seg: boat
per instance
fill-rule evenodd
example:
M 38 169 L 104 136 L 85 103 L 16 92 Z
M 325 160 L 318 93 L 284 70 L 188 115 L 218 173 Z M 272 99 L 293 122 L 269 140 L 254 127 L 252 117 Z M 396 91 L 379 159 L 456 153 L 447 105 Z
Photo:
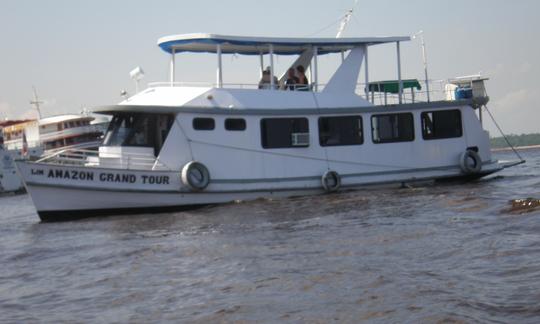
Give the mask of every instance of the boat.
M 16 166 L 12 157 L 4 148 L 3 141 L 3 134 L 0 128 L 0 194 L 8 192 L 15 192 L 23 189 L 23 185 L 22 181 L 18 175 L 17 172 Z
M 265 198 L 320 194 L 381 184 L 404 184 L 445 179 L 478 179 L 516 164 L 497 161 L 491 155 L 489 137 L 479 120 L 479 111 L 489 101 L 483 79 L 470 80 L 470 93 L 454 97 L 424 100 L 411 89 L 420 86 L 401 75 L 401 43 L 411 40 L 409 36 L 349 38 L 285 38 L 234 36 L 207 34 L 185 34 L 162 37 L 157 45 L 170 56 L 169 81 L 156 83 L 115 105 L 96 107 L 92 112 L 110 116 L 112 120 L 97 151 L 64 150 L 35 161 L 18 161 L 17 165 L 29 194 L 42 221 L 68 220 L 93 215 L 116 214 L 126 212 L 166 211 L 193 206 Z M 297 58 L 290 67 L 294 69 L 301 65 L 309 72 L 308 89 L 292 89 L 283 86 L 284 78 L 269 77 L 267 86 L 228 84 L 223 82 L 222 58 L 226 55 L 254 55 L 260 57 L 260 71 L 275 76 L 276 72 L 275 55 L 292 55 Z M 179 53 L 213 53 L 217 59 L 216 82 L 206 85 L 176 82 L 175 59 Z M 384 45 L 397 46 L 397 79 L 382 83 L 370 80 L 368 55 L 371 47 Z M 341 63 L 325 84 L 319 82 L 319 56 L 335 54 Z M 359 84 L 362 64 L 365 81 Z M 264 57 L 270 66 L 264 69 Z
M 13 122 L 9 125 L 3 127 L 5 135 L 5 145 L 7 150 L 20 152 L 24 145 L 33 148 L 41 148 L 40 155 L 49 155 L 67 149 L 97 149 L 108 124 L 108 119 L 104 117 L 97 118 L 93 116 L 74 114 L 64 114 L 32 120 L 25 120 L 18 122 Z
M 12 180 L 4 180 L 4 184 L 0 188 L 0 192 L 23 191 L 24 187 L 22 182 L 17 173 L 14 161 L 19 160 L 28 160 L 35 161 L 45 155 L 49 155 L 65 150 L 76 149 L 97 150 L 109 121 L 107 117 L 103 116 L 94 117 L 94 116 L 70 114 L 48 117 L 41 119 L 9 120 L 0 122 L 0 130 L 2 134 L 2 153 L 4 168 L 2 175 L 10 174 L 10 178 L 17 178 Z

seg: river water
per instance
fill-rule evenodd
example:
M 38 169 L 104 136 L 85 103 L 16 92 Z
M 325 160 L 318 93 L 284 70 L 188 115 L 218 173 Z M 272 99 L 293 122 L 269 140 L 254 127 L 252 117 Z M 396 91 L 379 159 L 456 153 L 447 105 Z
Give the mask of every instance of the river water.
M 368 189 L 322 196 L 231 204 L 169 214 L 108 217 L 61 223 L 40 223 L 28 195 L 0 197 L 0 322 L 158 322 L 323 323 L 334 322 L 357 323 L 440 323 L 540 323 L 540 208 L 536 199 L 540 199 L 540 149 L 521 152 L 528 162 L 477 182 L 442 184 L 411 188 Z M 513 159 L 511 153 L 496 153 L 499 159 Z M 534 198 L 524 203 L 512 200 Z

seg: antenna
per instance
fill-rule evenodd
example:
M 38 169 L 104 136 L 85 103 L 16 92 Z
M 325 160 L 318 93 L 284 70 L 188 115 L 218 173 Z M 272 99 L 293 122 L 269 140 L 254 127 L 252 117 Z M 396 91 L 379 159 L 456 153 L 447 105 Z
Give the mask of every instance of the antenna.
M 37 92 L 35 86 L 32 86 L 34 98 L 30 102 L 31 105 L 34 105 L 38 113 L 38 118 L 40 119 L 42 118 L 40 108 L 40 104 L 41 104 L 45 103 L 43 101 L 39 101 L 37 94 Z
M 428 74 L 428 67 L 426 51 L 426 47 L 424 38 L 424 34 L 423 30 L 420 30 L 420 31 L 413 35 L 412 38 L 413 39 L 420 37 L 422 49 L 423 63 L 424 67 L 425 79 L 427 98 L 427 101 L 430 102 L 430 88 Z
M 355 2 L 352 8 L 348 10 L 341 21 L 341 23 L 337 33 L 336 38 L 341 38 L 342 35 L 352 16 L 354 9 L 357 5 L 358 4 L 358 0 L 355 0 Z
M 135 67 L 130 73 L 131 80 L 132 79 L 133 79 L 135 83 L 135 93 L 138 93 L 139 86 L 139 82 L 144 76 L 144 72 L 140 66 Z

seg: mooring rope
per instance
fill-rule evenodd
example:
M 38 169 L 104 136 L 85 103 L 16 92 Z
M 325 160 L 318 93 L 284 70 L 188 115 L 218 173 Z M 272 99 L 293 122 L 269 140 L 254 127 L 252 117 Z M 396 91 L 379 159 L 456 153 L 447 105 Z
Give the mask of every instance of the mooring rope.
M 507 137 L 504 133 L 492 114 L 488 108 L 487 105 L 484 105 L 485 109 L 488 113 L 491 119 L 508 145 L 520 160 L 522 164 L 523 163 L 526 162 L 525 161 L 514 147 L 510 142 Z

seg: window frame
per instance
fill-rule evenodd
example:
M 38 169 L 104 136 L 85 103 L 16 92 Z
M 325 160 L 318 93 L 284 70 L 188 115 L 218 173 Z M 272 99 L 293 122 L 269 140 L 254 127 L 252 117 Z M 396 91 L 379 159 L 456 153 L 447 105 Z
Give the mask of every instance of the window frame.
M 197 131 L 211 131 L 215 130 L 215 124 L 216 126 L 215 120 L 214 118 L 208 117 L 194 117 L 192 121 L 192 128 Z M 211 121 L 212 126 L 207 128 L 206 127 L 202 128 L 203 127 L 197 127 L 196 123 L 199 121 L 203 121 L 203 120 L 207 121 Z
M 363 117 L 360 115 L 344 115 L 340 116 L 320 116 L 318 119 L 318 129 L 319 145 L 322 147 L 328 147 L 349 146 L 354 146 L 363 145 L 365 140 L 364 132 Z M 333 144 L 323 143 L 321 128 L 323 119 L 353 119 L 360 122 L 358 124 L 359 126 L 360 142 L 348 143 L 337 143 Z M 337 133 L 340 134 L 342 133 Z
M 460 109 L 444 109 L 446 110 L 423 111 L 420 115 L 421 126 L 422 136 L 423 140 L 439 140 L 444 139 L 459 138 L 463 137 L 463 123 L 462 114 Z M 433 114 L 441 112 L 457 112 L 459 116 L 459 136 L 455 135 L 450 135 L 440 136 L 430 135 L 426 133 L 425 121 L 424 116 L 427 114 Z M 431 117 L 431 123 L 433 124 L 434 120 Z M 435 130 L 432 124 L 433 131 Z
M 232 132 L 239 131 L 245 131 L 247 128 L 247 123 L 245 119 L 243 118 L 226 118 L 224 122 L 224 126 L 225 130 L 230 131 L 234 131 Z M 244 123 L 243 124 L 243 127 L 237 128 L 232 128 L 230 124 L 228 126 L 228 122 L 232 122 L 231 121 Z
M 374 114 L 370 116 L 371 126 L 371 135 L 373 144 L 382 144 L 399 143 L 414 142 L 416 137 L 415 134 L 415 129 L 414 114 L 411 112 L 398 112 L 394 113 Z M 405 138 L 401 139 L 401 138 L 386 140 L 382 140 L 376 141 L 374 134 L 375 130 L 374 123 L 374 118 L 380 117 L 393 116 L 398 116 L 401 115 L 405 115 L 409 116 L 410 124 L 412 125 L 412 129 L 410 133 L 412 138 Z M 398 121 L 398 129 L 399 127 L 399 119 Z
M 311 145 L 309 140 L 307 145 L 293 145 L 292 140 L 292 134 L 308 134 L 308 138 L 310 137 L 309 122 L 309 118 L 305 117 L 271 117 L 267 118 L 260 118 L 260 127 L 261 145 L 263 149 L 284 149 L 307 148 Z M 267 128 L 266 121 L 283 121 L 287 120 L 292 121 L 300 121 L 305 122 L 306 131 L 295 131 L 292 129 L 296 127 L 301 128 L 305 125 L 290 125 L 288 134 L 290 142 L 291 143 L 287 145 L 271 146 L 268 145 L 268 141 L 266 140 L 266 136 L 268 132 Z

